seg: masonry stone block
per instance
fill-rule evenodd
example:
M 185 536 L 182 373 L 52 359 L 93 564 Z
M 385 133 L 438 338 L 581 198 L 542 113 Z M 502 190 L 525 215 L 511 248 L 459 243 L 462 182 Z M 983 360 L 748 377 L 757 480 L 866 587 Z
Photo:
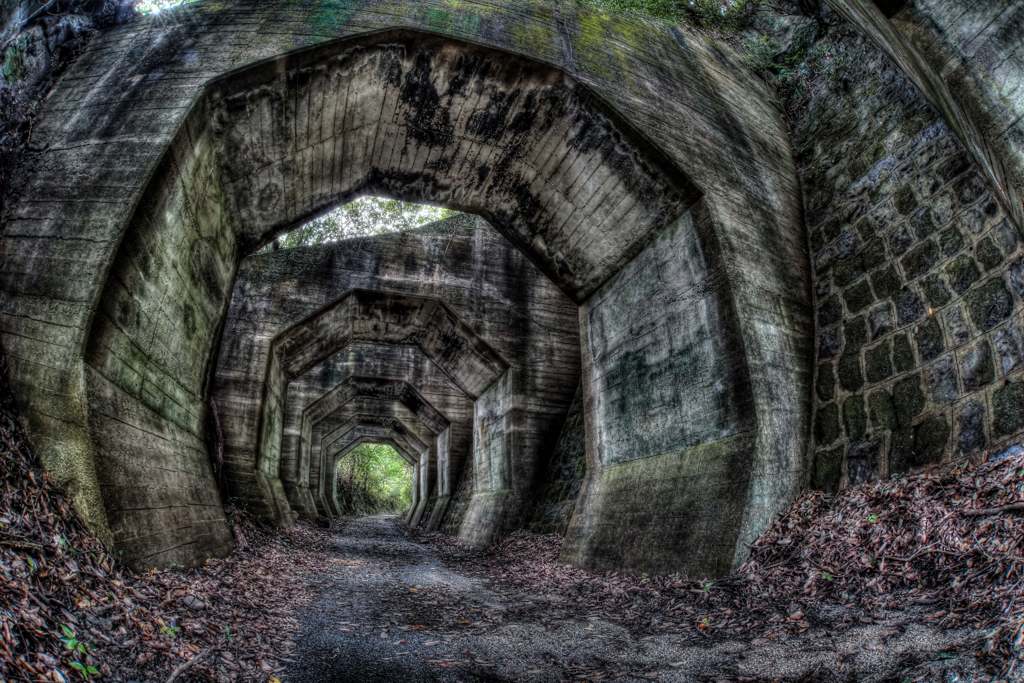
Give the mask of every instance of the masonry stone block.
M 881 443 L 877 438 L 852 442 L 847 451 L 847 478 L 851 486 L 870 481 L 878 476 L 879 459 L 881 450 Z
M 888 334 L 893 331 L 895 319 L 893 313 L 892 306 L 888 301 L 875 307 L 869 312 L 868 317 L 870 332 L 870 340 L 874 341 Z
M 963 305 L 954 305 L 944 310 L 943 316 L 946 332 L 951 344 L 955 348 L 965 344 L 973 337 L 974 332 L 968 321 L 968 318 Z
M 917 415 L 924 409 L 926 401 L 921 385 L 921 377 L 917 374 L 913 374 L 898 381 L 893 388 L 893 399 L 895 407 L 897 424 L 903 427 L 909 427 Z
M 991 345 L 988 340 L 983 339 L 973 346 L 960 353 L 960 375 L 965 392 L 970 392 L 991 384 L 995 378 L 995 370 Z
M 909 335 L 905 333 L 901 333 L 893 336 L 893 359 L 895 371 L 900 373 L 908 371 L 915 367 L 916 363 L 913 348 L 911 344 Z
M 846 398 L 843 403 L 843 419 L 846 437 L 853 440 L 861 439 L 866 432 L 867 424 L 865 405 L 863 395 L 859 394 L 855 394 Z
M 962 402 L 957 411 L 957 425 L 958 429 L 957 446 L 957 453 L 962 456 L 974 454 L 985 448 L 987 444 L 987 440 L 985 427 L 986 423 L 986 408 L 982 401 L 973 399 Z
M 981 331 L 988 331 L 1010 316 L 1013 309 L 1013 301 L 1001 276 L 989 280 L 972 290 L 965 298 L 972 319 L 976 327 Z
M 1015 320 L 995 331 L 992 338 L 1001 371 L 1004 376 L 1008 375 L 1019 367 L 1024 366 L 1024 333 L 1019 322 Z
M 935 361 L 925 369 L 925 376 L 930 400 L 936 403 L 949 404 L 957 400 L 960 396 L 957 368 L 953 354 L 946 354 Z
M 1024 428 L 1024 380 L 1011 380 L 995 389 L 992 395 L 993 425 L 993 435 L 998 438 L 1009 436 L 1018 432 Z
M 835 492 L 839 487 L 841 481 L 843 458 L 845 451 L 843 447 L 818 451 L 815 460 L 815 465 L 812 484 L 813 488 L 829 492 Z
M 880 299 L 886 299 L 894 297 L 899 291 L 902 285 L 902 281 L 894 267 L 890 265 L 874 272 L 871 276 L 871 282 L 876 296 Z
M 998 267 L 1003 262 L 1003 255 L 999 248 L 991 236 L 987 236 L 978 241 L 975 247 L 975 258 L 985 272 L 990 271 Z
M 816 387 L 816 392 L 819 399 L 823 401 L 831 400 L 835 395 L 835 388 L 836 382 L 833 364 L 818 364 Z
M 916 327 L 914 333 L 918 354 L 923 362 L 931 361 L 939 356 L 946 348 L 940 323 L 936 316 L 929 316 L 924 322 Z
M 945 266 L 945 274 L 953 290 L 958 294 L 962 295 L 977 281 L 980 276 L 980 271 L 972 258 L 966 255 L 960 255 L 956 257 Z

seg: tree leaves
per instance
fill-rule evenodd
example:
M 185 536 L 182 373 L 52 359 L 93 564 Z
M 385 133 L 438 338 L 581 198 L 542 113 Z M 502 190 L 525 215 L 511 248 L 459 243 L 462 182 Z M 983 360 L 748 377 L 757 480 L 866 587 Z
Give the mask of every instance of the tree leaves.
M 412 502 L 412 467 L 388 444 L 364 443 L 357 447 L 339 461 L 337 474 L 338 500 L 346 514 L 375 514 L 383 512 L 398 512 L 408 509 Z
M 324 244 L 354 238 L 406 231 L 453 216 L 457 212 L 444 208 L 373 196 L 365 196 L 343 205 L 308 222 L 278 239 L 278 246 L 286 248 Z

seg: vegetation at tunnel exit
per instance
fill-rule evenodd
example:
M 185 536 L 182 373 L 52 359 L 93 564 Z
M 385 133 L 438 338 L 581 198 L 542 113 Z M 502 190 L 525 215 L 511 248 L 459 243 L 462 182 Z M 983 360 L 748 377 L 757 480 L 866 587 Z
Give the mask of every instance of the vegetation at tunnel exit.
M 672 22 L 688 22 L 707 28 L 723 30 L 737 30 L 743 27 L 750 12 L 758 0 L 584 0 L 585 3 L 610 13 L 628 14 Z
M 141 13 L 145 15 L 157 13 L 161 11 L 196 1 L 197 0 L 138 0 L 135 4 L 136 9 Z
M 279 238 L 276 243 L 279 247 L 290 248 L 330 243 L 352 238 L 406 231 L 453 216 L 458 212 L 441 207 L 407 202 L 376 196 L 363 196 L 311 220 Z
M 337 472 L 338 502 L 344 515 L 365 515 L 392 512 L 403 512 L 412 505 L 412 483 L 413 469 L 392 446 L 384 444 L 365 443 L 358 446 L 339 461 Z
M 742 27 L 749 10 L 758 0 L 581 0 L 586 4 L 593 6 L 610 13 L 628 14 L 672 22 L 690 22 L 705 27 L 726 30 L 734 30 Z M 184 4 L 199 0 L 138 0 L 136 6 L 142 14 L 152 14 Z

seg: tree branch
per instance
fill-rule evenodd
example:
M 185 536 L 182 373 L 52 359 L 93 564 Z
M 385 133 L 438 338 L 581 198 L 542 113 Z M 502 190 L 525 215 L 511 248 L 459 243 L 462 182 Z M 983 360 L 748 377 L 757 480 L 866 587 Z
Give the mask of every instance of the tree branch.
M 963 515 L 971 517 L 986 516 L 1008 512 L 1020 512 L 1024 513 L 1024 501 L 1021 501 L 997 507 L 961 511 Z

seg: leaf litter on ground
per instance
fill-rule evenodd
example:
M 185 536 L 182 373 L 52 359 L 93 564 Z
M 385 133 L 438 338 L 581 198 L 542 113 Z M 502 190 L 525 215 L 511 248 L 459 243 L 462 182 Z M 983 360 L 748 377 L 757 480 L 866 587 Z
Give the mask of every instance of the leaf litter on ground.
M 679 633 L 699 641 L 741 637 L 755 647 L 820 625 L 836 629 L 880 620 L 881 613 L 903 612 L 946 628 L 973 628 L 975 653 L 999 681 L 1024 677 L 1024 505 L 1024 449 L 1017 447 L 995 454 L 982 464 L 959 463 L 895 479 L 864 484 L 830 495 L 814 491 L 801 496 L 753 545 L 748 561 L 729 577 L 713 581 L 586 570 L 560 562 L 561 537 L 517 531 L 484 553 L 461 546 L 452 536 L 415 534 L 461 570 L 490 580 L 491 590 L 516 596 L 511 609 L 496 613 L 489 605 L 467 605 L 451 615 L 430 606 L 445 601 L 424 587 L 395 611 L 409 610 L 407 625 L 441 618 L 444 631 L 484 630 L 493 622 L 526 617 L 554 625 L 563 620 L 608 620 L 639 633 Z M 329 553 L 330 531 L 301 524 L 284 531 L 264 529 L 237 511 L 229 511 L 237 547 L 232 555 L 193 569 L 132 573 L 121 567 L 76 516 L 69 501 L 41 470 L 26 442 L 6 391 L 0 391 L 0 457 L 3 463 L 0 497 L 0 679 L 37 681 L 110 680 L 270 681 L 283 671 L 297 627 L 296 616 L 317 588 L 316 572 L 335 560 Z M 591 680 L 608 673 L 592 669 L 575 673 Z
M 556 624 L 565 619 L 599 618 L 625 626 L 639 635 L 675 632 L 701 639 L 745 639 L 755 646 L 807 631 L 814 626 L 837 628 L 892 621 L 892 614 L 904 614 L 906 623 L 927 622 L 944 629 L 970 628 L 974 633 L 971 653 L 998 680 L 1024 680 L 1024 483 L 1024 448 L 1010 447 L 979 464 L 966 462 L 941 466 L 907 476 L 855 486 L 831 495 L 815 491 L 800 496 L 754 543 L 748 560 L 730 576 L 712 582 L 676 575 L 652 576 L 590 571 L 561 562 L 561 536 L 517 531 L 484 552 L 465 547 L 451 536 L 412 532 L 462 571 L 490 579 L 492 590 L 538 596 L 538 602 L 520 602 L 520 615 Z

